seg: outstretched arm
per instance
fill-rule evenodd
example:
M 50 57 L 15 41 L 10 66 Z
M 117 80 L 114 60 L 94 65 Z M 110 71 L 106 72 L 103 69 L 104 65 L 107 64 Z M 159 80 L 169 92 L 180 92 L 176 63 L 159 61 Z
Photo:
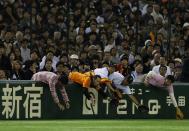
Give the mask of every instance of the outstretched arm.
M 65 86 L 63 84 L 61 88 L 60 87 L 61 94 L 66 105 L 66 108 L 69 108 L 70 107 L 69 103 L 69 99 L 67 93 L 65 89 Z
M 175 108 L 179 106 L 178 105 L 175 98 L 174 93 L 169 93 L 169 95 Z
M 60 103 L 59 99 L 56 92 L 56 84 L 58 80 L 52 80 L 49 82 L 49 86 L 51 94 L 53 99 L 56 104 Z
M 169 95 L 175 108 L 176 108 L 176 119 L 183 119 L 184 116 L 182 112 L 178 106 L 178 105 L 175 98 L 174 93 L 169 93 Z
M 115 89 L 112 87 L 111 82 L 106 82 L 106 85 L 110 91 L 115 92 Z
M 90 100 L 91 97 L 89 92 L 88 89 L 88 88 L 83 87 L 83 92 L 87 99 Z
M 60 102 L 56 92 L 56 86 L 58 79 L 55 78 L 55 79 L 50 80 L 49 82 L 49 86 L 52 97 L 54 101 L 58 106 L 60 109 L 60 110 L 64 110 L 64 107 Z
M 95 98 L 94 100 L 93 96 L 91 96 L 88 90 L 88 88 L 83 87 L 83 92 L 87 99 L 90 100 L 92 105 L 95 105 Z

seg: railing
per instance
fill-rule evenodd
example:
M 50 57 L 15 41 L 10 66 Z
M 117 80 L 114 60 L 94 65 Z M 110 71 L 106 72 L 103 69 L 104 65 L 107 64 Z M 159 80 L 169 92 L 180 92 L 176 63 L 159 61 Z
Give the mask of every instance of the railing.
M 71 108 L 63 111 L 60 111 L 57 105 L 54 103 L 49 90 L 48 85 L 32 81 L 0 81 L 0 117 L 2 120 L 6 119 L 10 120 L 19 119 L 136 119 L 175 119 L 175 109 L 168 95 L 167 91 L 154 89 L 150 89 L 142 84 L 140 83 L 135 83 L 130 86 L 131 90 L 140 101 L 144 104 L 148 106 L 150 110 L 148 114 L 143 114 L 138 111 L 136 106 L 131 102 L 126 95 L 121 101 L 120 99 L 118 107 L 111 106 L 108 100 L 104 99 L 93 89 L 89 90 L 95 98 L 94 115 L 91 109 L 90 102 L 83 96 L 82 91 L 80 86 L 73 84 L 68 86 L 66 89 L 70 99 Z M 179 106 L 185 115 L 185 119 L 189 119 L 189 83 L 175 83 L 174 86 L 175 96 Z M 57 91 L 59 96 L 60 100 L 62 100 L 59 91 Z

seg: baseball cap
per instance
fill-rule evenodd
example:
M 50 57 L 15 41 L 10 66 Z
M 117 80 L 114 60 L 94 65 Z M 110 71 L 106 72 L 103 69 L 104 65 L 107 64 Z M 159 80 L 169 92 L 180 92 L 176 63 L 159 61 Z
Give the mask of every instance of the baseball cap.
M 97 46 L 95 45 L 90 45 L 88 48 L 88 50 L 98 50 Z
M 187 22 L 186 21 L 183 25 L 183 29 L 187 27 L 189 27 L 189 23 Z
M 175 62 L 179 62 L 182 63 L 182 60 L 179 58 L 175 58 L 174 60 Z
M 79 59 L 78 55 L 74 54 L 73 54 L 69 57 L 72 59 Z
M 145 45 L 146 47 L 150 46 L 152 41 L 149 39 L 145 41 Z

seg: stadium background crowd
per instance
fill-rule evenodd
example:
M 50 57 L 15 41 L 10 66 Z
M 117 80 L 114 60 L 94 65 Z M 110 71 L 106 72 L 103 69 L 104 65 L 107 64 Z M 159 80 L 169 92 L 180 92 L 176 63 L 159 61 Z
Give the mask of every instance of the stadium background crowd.
M 54 72 L 58 74 L 67 73 L 71 70 L 83 72 L 100 67 L 116 64 L 118 68 L 127 68 L 134 78 L 134 82 L 141 82 L 143 76 L 151 70 L 157 70 L 158 66 L 162 64 L 167 66 L 167 74 L 171 74 L 175 76 L 176 81 L 180 81 L 182 76 L 182 72 L 188 72 L 183 66 L 184 59 L 189 58 L 189 0 L 161 0 L 75 0 L 0 0 L 0 79 L 23 80 L 27 80 L 31 79 L 32 75 L 37 72 L 42 70 Z

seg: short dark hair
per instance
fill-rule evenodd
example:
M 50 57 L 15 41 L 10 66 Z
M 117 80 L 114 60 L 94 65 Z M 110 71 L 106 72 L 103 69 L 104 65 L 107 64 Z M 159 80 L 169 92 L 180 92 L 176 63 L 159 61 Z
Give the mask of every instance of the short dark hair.
M 168 75 L 166 78 L 166 79 L 171 80 L 172 84 L 175 80 L 173 75 Z
M 60 61 L 58 63 L 57 61 L 56 67 L 58 67 L 60 65 L 64 65 L 64 63 Z
M 167 66 L 163 65 L 160 65 L 159 70 L 162 68 L 166 68 L 167 71 Z
M 63 67 L 67 67 L 70 71 L 71 70 L 71 66 L 68 64 L 64 63 L 63 66 Z
M 94 75 L 93 78 L 95 79 L 100 78 L 101 80 L 101 76 L 99 75 Z
M 120 60 L 123 61 L 123 60 L 127 60 L 128 62 L 128 56 L 127 55 L 123 55 Z
M 60 76 L 59 79 L 60 82 L 65 85 L 68 84 L 68 76 L 65 74 L 64 74 Z

